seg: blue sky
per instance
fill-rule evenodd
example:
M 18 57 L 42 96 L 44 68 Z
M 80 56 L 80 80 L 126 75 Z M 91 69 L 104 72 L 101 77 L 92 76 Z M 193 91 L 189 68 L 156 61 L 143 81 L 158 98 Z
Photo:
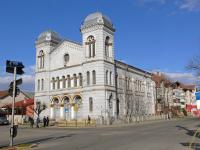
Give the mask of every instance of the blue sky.
M 1 0 L 0 11 L 0 85 L 0 89 L 6 89 L 8 84 L 13 78 L 5 73 L 5 63 L 6 59 L 23 61 L 26 68 L 26 74 L 23 76 L 25 84 L 21 87 L 25 90 L 33 90 L 35 55 L 35 51 L 34 42 L 38 35 L 43 31 L 50 29 L 54 30 L 59 33 L 61 37 L 81 42 L 81 35 L 79 29 L 82 22 L 87 15 L 96 11 L 100 11 L 111 19 L 116 29 L 115 38 L 115 52 L 116 58 L 137 67 L 150 71 L 159 70 L 167 74 L 174 79 L 184 80 L 188 83 L 193 83 L 196 79 L 193 75 L 185 69 L 186 63 L 195 55 L 200 55 L 200 0 L 108 0 L 34 0 L 20 0 L 16 1 L 10 0 Z

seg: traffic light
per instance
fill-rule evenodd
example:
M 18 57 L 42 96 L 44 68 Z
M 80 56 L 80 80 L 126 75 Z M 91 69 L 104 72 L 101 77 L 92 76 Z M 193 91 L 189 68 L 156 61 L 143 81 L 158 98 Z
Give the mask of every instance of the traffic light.
M 8 90 L 8 92 L 11 97 L 13 97 L 13 86 L 12 81 Z M 20 90 L 16 85 L 15 90 L 15 97 L 20 94 Z
M 24 69 L 24 64 L 23 66 L 22 62 L 13 61 L 7 60 L 6 63 L 6 72 L 10 73 L 14 73 L 14 67 L 16 67 L 16 74 L 22 75 L 23 73 L 24 75 L 23 67 Z

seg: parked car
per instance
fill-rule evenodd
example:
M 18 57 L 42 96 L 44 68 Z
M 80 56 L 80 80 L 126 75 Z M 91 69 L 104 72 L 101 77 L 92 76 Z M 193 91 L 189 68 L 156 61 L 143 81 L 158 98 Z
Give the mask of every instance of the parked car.
M 0 117 L 0 125 L 9 125 L 9 122 L 6 117 Z

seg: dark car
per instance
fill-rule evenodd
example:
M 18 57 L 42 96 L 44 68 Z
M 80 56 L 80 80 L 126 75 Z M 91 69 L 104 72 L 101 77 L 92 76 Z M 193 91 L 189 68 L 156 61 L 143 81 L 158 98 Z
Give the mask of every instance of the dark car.
M 6 117 L 0 117 L 0 125 L 9 125 L 9 122 Z

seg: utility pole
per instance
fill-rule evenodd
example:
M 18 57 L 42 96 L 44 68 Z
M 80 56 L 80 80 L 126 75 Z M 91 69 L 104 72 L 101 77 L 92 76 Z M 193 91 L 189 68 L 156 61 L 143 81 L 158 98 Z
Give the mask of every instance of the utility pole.
M 11 119 L 10 136 L 10 146 L 13 147 L 14 143 L 13 145 L 14 141 L 13 143 L 13 138 L 16 137 L 17 133 L 17 126 L 14 125 L 14 118 L 15 102 L 15 98 L 19 93 L 20 90 L 17 88 L 17 84 L 18 85 L 22 83 L 22 79 L 20 79 L 16 81 L 16 77 L 18 73 L 20 75 L 24 74 L 24 71 L 22 70 L 24 67 L 24 65 L 20 62 L 15 61 L 11 61 L 7 60 L 6 63 L 6 72 L 11 73 L 15 74 L 14 75 L 14 79 L 13 82 L 10 83 L 10 87 L 8 91 L 10 96 L 14 97 L 13 98 L 12 105 L 12 115 Z
M 10 138 L 10 146 L 13 147 L 13 133 L 14 129 L 13 131 L 14 125 L 14 115 L 15 101 L 15 95 L 16 89 L 15 91 L 16 87 L 16 69 L 18 68 L 14 67 L 14 73 L 13 88 L 13 94 L 12 109 L 12 115 L 11 126 L 10 131 L 11 131 L 10 135 L 11 133 Z

